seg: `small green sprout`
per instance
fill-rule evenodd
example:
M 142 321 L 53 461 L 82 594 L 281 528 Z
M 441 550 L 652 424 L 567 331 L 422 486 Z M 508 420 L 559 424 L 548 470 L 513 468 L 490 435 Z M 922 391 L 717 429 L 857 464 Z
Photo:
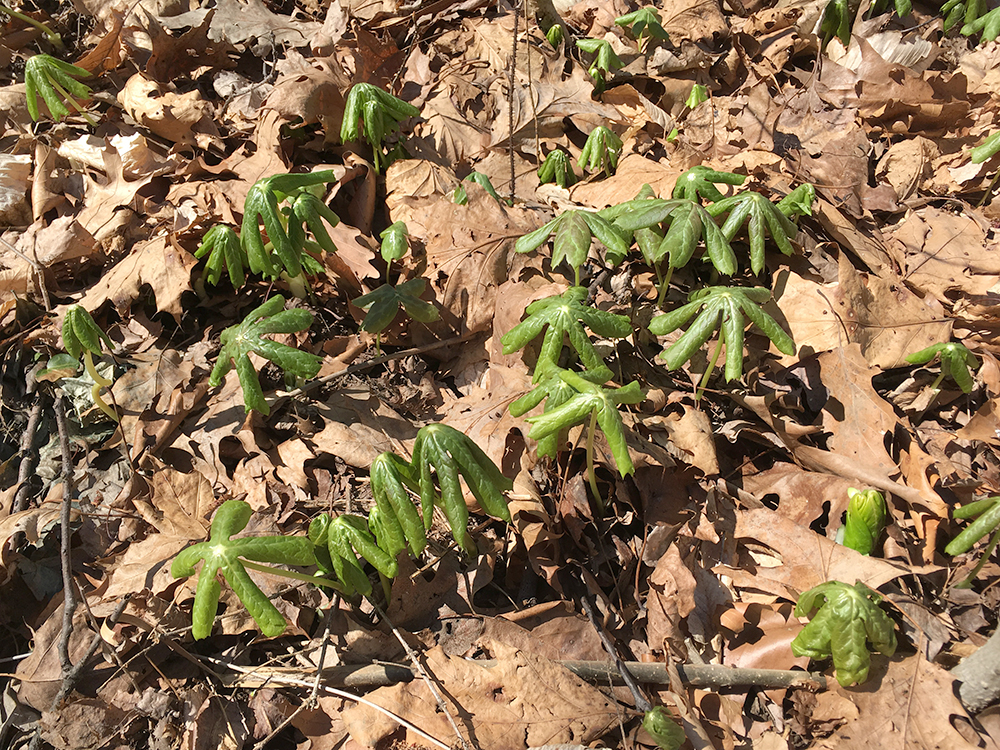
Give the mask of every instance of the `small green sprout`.
M 418 116 L 421 112 L 415 107 L 371 84 L 365 83 L 356 83 L 350 90 L 347 97 L 340 135 L 342 142 L 356 142 L 363 136 L 372 147 L 374 166 L 379 173 L 387 157 L 383 153 L 383 144 L 387 135 L 399 130 L 400 123 L 410 117 Z
M 571 346 L 587 369 L 600 372 L 607 368 L 584 329 L 584 324 L 600 336 L 608 338 L 623 338 L 633 333 L 629 317 L 597 309 L 583 303 L 589 293 L 586 287 L 573 286 L 560 295 L 546 298 L 530 303 L 526 309 L 527 318 L 502 336 L 503 354 L 509 355 L 525 346 L 545 330 L 545 334 L 535 369 L 535 383 L 545 375 L 545 367 L 557 367 L 563 346 L 564 338 L 568 337 Z
M 574 285 L 579 286 L 581 269 L 587 261 L 592 237 L 597 237 L 608 250 L 608 260 L 613 265 L 620 263 L 628 253 L 629 246 L 622 234 L 607 220 L 598 213 L 579 209 L 572 209 L 564 212 L 541 227 L 519 238 L 515 244 L 515 252 L 522 253 L 531 252 L 547 242 L 548 238 L 554 234 L 553 249 L 551 264 L 554 269 L 564 260 L 574 269 Z
M 994 496 L 969 503 L 953 510 L 954 519 L 976 519 L 946 546 L 945 552 L 953 557 L 967 552 L 981 539 L 992 532 L 991 538 L 979 561 L 968 576 L 955 587 L 960 588 L 969 588 L 984 566 L 1000 541 L 1000 497 Z
M 69 110 L 63 100 L 84 117 L 93 128 L 97 125 L 77 100 L 89 98 L 91 88 L 77 79 L 90 77 L 89 71 L 45 54 L 38 54 L 27 59 L 25 66 L 25 89 L 28 112 L 34 122 L 41 118 L 38 103 L 39 96 L 43 99 L 53 119 L 58 122 L 70 114 Z
M 940 374 L 931 386 L 933 391 L 938 391 L 940 384 L 945 377 L 950 377 L 966 395 L 971 392 L 974 384 L 974 371 L 978 368 L 980 363 L 974 354 L 960 342 L 944 342 L 933 345 L 906 357 L 906 361 L 912 364 L 924 365 L 936 358 L 940 359 L 941 367 Z
M 377 335 L 392 323 L 401 308 L 414 319 L 424 323 L 428 323 L 438 319 L 440 313 L 434 305 L 420 298 L 426 287 L 426 279 L 416 278 L 395 286 L 385 284 L 354 300 L 354 305 L 367 312 L 360 329 Z
M 63 345 L 69 355 L 78 361 L 82 355 L 86 371 L 94 383 L 91 394 L 95 405 L 106 415 L 116 423 L 120 418 L 101 396 L 101 389 L 112 385 L 112 381 L 100 375 L 94 365 L 93 354 L 102 354 L 102 342 L 110 350 L 114 348 L 113 343 L 107 335 L 96 323 L 88 311 L 80 305 L 72 305 L 66 312 L 62 328 Z
M 307 538 L 286 536 L 230 538 L 245 528 L 252 513 L 249 504 L 238 500 L 228 500 L 218 508 L 212 522 L 210 539 L 187 548 L 178 554 L 171 566 L 171 575 L 175 578 L 193 576 L 197 562 L 203 562 L 197 585 L 192 614 L 192 636 L 197 641 L 211 634 L 221 592 L 218 576 L 220 572 L 266 637 L 276 637 L 284 631 L 286 623 L 284 618 L 248 574 L 246 568 L 262 569 L 246 561 L 302 566 L 316 565 L 316 558 L 313 545 Z M 278 575 L 286 572 L 273 570 Z
M 309 541 L 315 547 L 317 564 L 326 575 L 334 575 L 342 582 L 341 593 L 350 597 L 357 595 L 369 596 L 372 590 L 370 582 L 360 563 L 358 556 L 372 564 L 381 575 L 388 579 L 394 578 L 398 571 L 398 565 L 395 558 L 377 544 L 366 520 L 356 515 L 344 514 L 333 519 L 325 512 L 310 523 L 308 534 Z
M 644 714 L 642 726 L 653 738 L 662 750 L 678 750 L 686 740 L 686 735 L 683 729 L 673 718 L 668 710 L 661 706 L 656 706 Z
M 870 555 L 887 523 L 888 512 L 884 496 L 876 490 L 859 491 L 853 488 L 848 488 L 849 503 L 844 524 L 842 544 L 866 556 Z
M 815 201 L 815 187 L 809 183 L 803 183 L 789 193 L 776 204 L 778 209 L 787 217 L 802 216 L 812 216 L 812 207 Z
M 263 337 L 268 334 L 301 332 L 309 328 L 313 321 L 313 314 L 303 309 L 284 310 L 285 300 L 279 295 L 270 299 L 247 315 L 243 322 L 225 329 L 221 335 L 222 350 L 209 378 L 210 387 L 218 387 L 224 377 L 235 365 L 243 392 L 246 411 L 256 410 L 265 415 L 270 414 L 270 406 L 264 397 L 258 376 L 248 355 L 253 352 L 273 362 L 289 375 L 298 378 L 310 378 L 318 374 L 323 358 Z
M 697 202 L 700 198 L 710 202 L 721 201 L 724 197 L 715 184 L 742 185 L 747 176 L 712 169 L 703 165 L 696 165 L 679 176 L 672 192 L 672 197 L 676 199 L 683 198 Z
M 537 172 L 539 179 L 542 184 L 555 182 L 561 188 L 571 187 L 576 181 L 576 176 L 572 168 L 568 155 L 561 149 L 555 149 L 546 156 L 545 160 Z
M 383 260 L 388 264 L 405 256 L 408 249 L 408 231 L 406 225 L 403 221 L 396 221 L 380 233 L 381 244 L 380 251 Z
M 602 171 L 610 175 L 617 166 L 618 160 L 622 150 L 623 144 L 620 138 L 612 131 L 604 126 L 597 126 L 589 135 L 578 160 L 578 164 L 585 172 L 598 173 Z
M 473 182 L 481 187 L 499 203 L 504 203 L 497 193 L 487 175 L 473 170 L 455 189 L 453 193 L 453 201 L 459 205 L 467 205 L 468 201 L 468 195 L 464 185 L 465 182 Z
M 698 84 L 694 84 L 684 105 L 691 111 L 701 104 L 708 101 L 709 95 L 708 90 L 704 85 Z
M 870 655 L 867 642 L 871 643 L 874 650 L 890 657 L 897 647 L 893 621 L 877 606 L 882 597 L 859 581 L 853 586 L 836 581 L 829 581 L 811 589 L 801 595 L 795 609 L 796 617 L 811 617 L 810 621 L 791 643 L 792 652 L 797 656 L 806 656 L 812 659 L 822 659 L 832 656 L 838 682 L 845 687 L 856 683 L 861 684 L 867 679 L 870 667 Z
M 223 270 L 227 271 L 229 278 L 234 289 L 240 289 L 245 283 L 244 269 L 249 263 L 246 253 L 241 244 L 239 236 L 232 228 L 224 225 L 215 225 L 206 232 L 199 247 L 194 254 L 198 259 L 208 256 L 205 268 L 205 282 L 215 287 L 220 281 Z
M 563 41 L 564 35 L 563 28 L 558 24 L 553 24 L 545 33 L 546 39 L 553 48 L 558 48 L 559 44 Z
M 576 44 L 583 52 L 596 55 L 588 69 L 588 73 L 594 81 L 595 90 L 598 94 L 603 91 L 606 84 L 606 75 L 612 71 L 622 67 L 622 62 L 612 48 L 609 42 L 605 39 L 579 39 Z
M 654 38 L 666 41 L 670 38 L 662 25 L 660 15 L 657 9 L 653 7 L 643 7 L 636 11 L 617 18 L 614 24 L 624 27 L 628 27 L 633 38 L 637 40 L 640 51 L 644 49 L 649 38 Z
M 717 286 L 696 290 L 689 295 L 690 302 L 664 315 L 654 318 L 649 325 L 649 330 L 656 336 L 665 335 L 677 329 L 698 313 L 694 321 L 682 335 L 660 355 L 670 369 L 676 369 L 689 359 L 711 336 L 714 330 L 719 326 L 719 343 L 702 380 L 703 386 L 714 368 L 723 345 L 726 350 L 725 379 L 729 381 L 741 379 L 743 372 L 743 347 L 746 318 L 762 330 L 781 352 L 788 355 L 795 354 L 795 342 L 761 306 L 771 298 L 771 291 L 765 288 L 734 288 Z

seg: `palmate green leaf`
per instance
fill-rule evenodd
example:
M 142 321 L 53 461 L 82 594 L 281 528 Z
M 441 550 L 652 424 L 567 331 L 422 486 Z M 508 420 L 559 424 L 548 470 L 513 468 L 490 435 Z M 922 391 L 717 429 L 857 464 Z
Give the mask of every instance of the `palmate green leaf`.
M 234 289 L 240 289 L 245 283 L 244 269 L 249 263 L 245 250 L 241 247 L 239 235 L 230 227 L 223 225 L 215 225 L 203 235 L 202 242 L 194 254 L 198 259 L 208 256 L 205 268 L 205 282 L 213 286 L 219 283 L 223 270 L 227 271 L 229 278 Z
M 245 528 L 252 512 L 250 506 L 243 501 L 229 500 L 222 504 L 216 512 L 212 522 L 210 539 L 187 548 L 177 555 L 171 566 L 171 574 L 175 579 L 192 575 L 199 560 L 203 563 L 197 584 L 192 616 L 192 634 L 195 640 L 207 637 L 211 632 L 221 591 L 218 574 L 222 575 L 251 615 L 265 636 L 274 637 L 282 633 L 286 627 L 285 619 L 249 576 L 240 558 L 257 562 L 298 566 L 315 565 L 316 559 L 313 546 L 307 538 L 291 536 L 230 538 Z
M 597 126 L 588 136 L 577 163 L 586 172 L 596 173 L 602 171 L 609 175 L 614 171 L 623 147 L 621 139 L 612 131 L 604 126 Z
M 419 480 L 412 475 L 412 467 L 398 456 L 390 452 L 384 452 L 373 461 L 370 470 L 370 484 L 378 512 L 375 535 L 379 546 L 395 558 L 399 551 L 407 547 L 414 556 L 420 556 L 427 542 L 424 523 L 408 493 L 407 488 L 419 491 Z
M 414 319 L 424 323 L 428 323 L 438 319 L 439 313 L 434 305 L 420 298 L 426 287 L 426 279 L 416 278 L 403 283 L 395 287 L 385 284 L 354 300 L 354 304 L 361 309 L 367 310 L 367 314 L 361 325 L 361 329 L 373 333 L 381 332 L 393 321 L 401 308 Z
M 69 355 L 78 360 L 86 350 L 94 354 L 102 353 L 102 343 L 110 350 L 114 350 L 114 344 L 104 331 L 98 326 L 88 311 L 79 304 L 74 304 L 67 309 L 64 319 L 62 329 L 63 345 Z
M 76 79 L 91 77 L 89 71 L 45 54 L 40 54 L 29 57 L 25 64 L 25 83 L 26 103 L 29 114 L 33 121 L 37 121 L 41 118 L 38 103 L 39 96 L 44 101 L 53 119 L 57 122 L 70 114 L 62 98 L 79 113 L 84 113 L 83 108 L 77 100 L 89 97 L 91 91 L 90 87 Z
M 386 578 L 392 578 L 398 573 L 398 564 L 394 556 L 378 545 L 369 527 L 368 521 L 360 516 L 345 514 L 332 518 L 324 513 L 310 523 L 308 534 L 309 541 L 315 547 L 317 564 L 325 574 L 334 574 L 343 584 L 342 591 L 346 596 L 362 595 L 367 596 L 371 594 L 371 583 L 358 557 L 368 562 Z
M 716 202 L 707 207 L 707 212 L 713 216 L 729 215 L 722 227 L 722 231 L 728 241 L 732 240 L 744 223 L 748 221 L 748 232 L 750 244 L 751 269 L 757 275 L 764 269 L 764 228 L 783 254 L 790 256 L 795 252 L 789 239 L 798 233 L 798 227 L 780 211 L 778 207 L 761 194 L 748 190 Z
M 694 321 L 679 339 L 659 355 L 670 369 L 676 369 L 692 357 L 717 328 L 726 351 L 725 378 L 729 381 L 741 379 L 743 368 L 743 345 L 746 322 L 744 316 L 761 329 L 781 352 L 790 355 L 795 353 L 795 345 L 790 335 L 785 332 L 775 320 L 760 307 L 770 298 L 770 290 L 763 288 L 708 287 L 692 293 L 687 304 L 651 321 L 648 329 L 655 335 L 665 335 L 682 326 L 698 313 Z
M 232 369 L 235 364 L 243 391 L 246 411 L 254 409 L 265 415 L 270 413 L 270 406 L 264 398 L 258 377 L 248 355 L 253 352 L 273 362 L 287 373 L 299 378 L 315 377 L 323 360 L 316 355 L 264 338 L 266 334 L 281 333 L 293 333 L 305 330 L 312 324 L 313 316 L 310 312 L 300 309 L 284 310 L 285 300 L 280 295 L 270 299 L 262 305 L 249 313 L 242 323 L 225 329 L 221 337 L 222 349 L 210 376 L 209 385 L 214 388 L 220 385 L 224 376 Z
M 462 432 L 443 424 L 430 424 L 420 429 L 415 440 L 411 463 L 413 472 L 418 476 L 422 515 L 425 529 L 429 529 L 433 521 L 433 509 L 436 505 L 442 509 L 457 543 L 470 554 L 476 554 L 477 548 L 468 530 L 468 511 L 461 488 L 460 477 L 464 479 L 483 511 L 492 516 L 510 522 L 511 518 L 503 492 L 512 489 L 513 483 L 505 477 L 478 445 Z
M 624 387 L 616 389 L 607 389 L 574 372 L 563 370 L 558 375 L 577 392 L 563 403 L 541 415 L 526 419 L 532 426 L 529 432 L 529 437 L 536 440 L 542 440 L 582 423 L 596 414 L 597 423 L 603 431 L 619 472 L 623 477 L 634 472 L 634 467 L 630 458 L 624 433 L 624 425 L 617 407 L 622 404 L 637 404 L 646 398 L 637 381 L 633 381 Z
M 599 213 L 577 209 L 573 209 L 564 212 L 559 216 L 537 229 L 519 238 L 515 244 L 515 252 L 526 253 L 536 249 L 545 243 L 551 235 L 555 235 L 553 246 L 552 267 L 556 267 L 564 260 L 573 268 L 575 281 L 578 285 L 581 267 L 585 264 L 589 253 L 592 237 L 597 237 L 607 249 L 607 258 L 612 265 L 617 265 L 628 253 L 629 245 L 620 231 Z
M 811 183 L 803 183 L 789 193 L 776 204 L 778 209 L 787 217 L 800 216 L 812 216 L 812 207 L 816 199 L 815 188 Z
M 578 39 L 577 44 L 578 48 L 587 53 L 596 55 L 588 69 L 588 73 L 595 82 L 595 88 L 598 93 L 603 91 L 606 80 L 606 74 L 621 67 L 622 63 L 606 39 Z
M 615 24 L 619 26 L 628 27 L 633 38 L 642 43 L 643 38 L 656 38 L 662 40 L 668 40 L 669 36 L 663 27 L 658 10 L 653 7 L 643 7 L 638 10 L 615 19 Z
M 584 324 L 598 335 L 607 338 L 624 338 L 632 333 L 631 321 L 628 317 L 607 312 L 582 304 L 588 293 L 585 287 L 574 286 L 562 294 L 533 302 L 526 309 L 527 318 L 501 337 L 504 354 L 511 354 L 525 346 L 545 330 L 545 334 L 535 370 L 535 383 L 545 374 L 544 368 L 557 366 L 562 349 L 564 336 L 568 336 L 570 344 L 586 368 L 591 371 L 602 371 L 607 368 L 584 329 Z
M 747 177 L 732 173 L 719 171 L 700 165 L 696 165 L 682 174 L 677 180 L 672 193 L 673 198 L 683 198 L 697 202 L 700 198 L 712 202 L 721 200 L 725 197 L 714 185 L 718 184 L 741 185 Z
M 547 154 L 545 160 L 537 172 L 540 182 L 543 184 L 555 182 L 559 187 L 566 188 L 573 185 L 577 180 L 570 163 L 569 156 L 562 149 L 555 149 Z
M 318 197 L 305 190 L 294 195 L 289 213 L 287 232 L 289 241 L 293 247 L 304 249 L 306 245 L 306 229 L 312 232 L 319 246 L 327 253 L 335 253 L 337 249 L 325 225 L 336 227 L 340 221 L 336 213 Z
M 1000 33 L 1000 8 L 993 8 L 973 21 L 965 24 L 961 29 L 961 35 L 968 36 L 981 32 L 980 43 L 995 40 Z
M 867 642 L 871 643 L 872 649 L 890 657 L 896 650 L 896 641 L 893 623 L 877 604 L 882 597 L 859 581 L 853 586 L 836 581 L 831 581 L 820 585 L 802 594 L 795 609 L 796 617 L 808 617 L 812 619 L 791 643 L 794 655 L 818 659 L 833 657 L 837 680 L 843 686 L 862 683 L 867 679 L 870 666 L 870 655 Z
M 933 345 L 906 357 L 906 361 L 913 364 L 926 364 L 936 358 L 940 358 L 942 375 L 949 377 L 959 386 L 963 393 L 971 393 L 974 383 L 974 373 L 980 366 L 979 360 L 969 349 L 959 342 L 944 342 Z

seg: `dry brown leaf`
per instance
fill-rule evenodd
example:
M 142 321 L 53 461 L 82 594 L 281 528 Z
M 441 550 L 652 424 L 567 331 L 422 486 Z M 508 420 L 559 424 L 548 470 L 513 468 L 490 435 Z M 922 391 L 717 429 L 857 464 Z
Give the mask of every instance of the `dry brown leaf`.
M 204 150 L 218 143 L 219 132 L 214 120 L 214 112 L 211 104 L 201 97 L 198 91 L 190 91 L 184 94 L 178 94 L 141 73 L 136 73 L 128 80 L 118 96 L 120 104 L 136 122 L 148 128 L 154 133 L 174 143 L 195 145 Z
M 743 482 L 744 489 L 761 499 L 770 494 L 776 495 L 780 501 L 776 512 L 802 526 L 808 526 L 825 516 L 829 519 L 826 524 L 826 536 L 832 539 L 840 526 L 842 514 L 846 511 L 848 501 L 847 488 L 854 485 L 850 480 L 822 473 L 806 471 L 793 464 L 781 463 L 765 471 L 745 476 Z
M 84 205 L 76 217 L 79 224 L 95 237 L 102 239 L 106 227 L 110 227 L 115 213 L 121 207 L 129 207 L 137 211 L 136 193 L 151 181 L 153 175 L 147 175 L 131 181 L 125 177 L 122 159 L 116 149 L 108 147 L 103 152 L 105 178 L 102 182 L 89 175 L 85 177 Z
M 672 543 L 656 562 L 654 569 L 649 578 L 649 591 L 646 602 L 647 612 L 647 644 L 654 653 L 666 655 L 668 659 L 679 655 L 686 656 L 684 641 L 686 633 L 682 628 L 682 621 L 695 610 L 695 577 L 681 558 L 678 546 Z
M 285 121 L 300 117 L 303 124 L 319 123 L 324 127 L 326 141 L 339 141 L 339 133 L 345 107 L 344 93 L 350 86 L 350 79 L 335 58 L 307 59 L 294 50 L 289 50 L 280 65 L 280 75 L 262 107 L 276 110 Z

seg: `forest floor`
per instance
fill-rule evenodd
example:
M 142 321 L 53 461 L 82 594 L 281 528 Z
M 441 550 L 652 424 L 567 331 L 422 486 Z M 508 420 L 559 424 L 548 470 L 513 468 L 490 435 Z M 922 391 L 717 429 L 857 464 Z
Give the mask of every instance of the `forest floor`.
M 849 49 L 833 39 L 822 53 L 815 31 L 824 2 L 721 4 L 716 0 L 673 0 L 658 10 L 667 38 L 636 38 L 615 19 L 638 9 L 627 0 L 586 0 L 560 8 L 567 40 L 556 46 L 504 0 L 450 2 L 223 0 L 201 7 L 191 0 L 80 0 L 20 9 L 63 34 L 61 49 L 17 17 L 2 26 L 0 242 L 0 475 L 2 748 L 261 748 L 655 746 L 641 722 L 643 701 L 668 707 L 694 748 L 995 748 L 1000 722 L 991 708 L 973 715 L 960 700 L 953 668 L 996 630 L 1000 572 L 995 555 L 974 572 L 989 537 L 954 557 L 944 549 L 966 524 L 954 508 L 1000 493 L 1000 264 L 992 183 L 1000 158 L 973 165 L 968 151 L 1000 127 L 1000 45 L 944 31 L 936 9 L 857 21 Z M 288 624 L 269 639 L 225 581 L 208 638 L 191 637 L 196 577 L 174 579 L 170 563 L 180 551 L 209 537 L 213 514 L 226 499 L 250 504 L 248 536 L 303 536 L 318 514 L 371 513 L 371 462 L 388 450 L 409 461 L 419 428 L 439 422 L 469 436 L 510 480 L 508 524 L 466 494 L 477 556 L 460 550 L 439 512 L 421 556 L 398 555 L 399 572 L 362 598 L 252 570 L 250 575 Z M 625 256 L 588 237 L 597 211 L 650 194 L 669 199 L 680 176 L 699 164 L 747 178 L 725 194 L 753 192 L 772 204 L 808 182 L 817 199 L 791 228 L 787 256 L 773 239 L 775 217 L 731 228 L 735 272 L 697 244 L 690 264 L 678 264 L 658 305 L 659 270 L 633 245 Z M 287 280 L 251 273 L 239 290 L 193 255 L 212 226 L 240 228 L 250 187 L 270 175 L 331 169 L 319 196 L 340 219 L 301 299 Z M 501 342 L 533 302 L 566 292 L 578 275 L 589 309 L 627 317 L 629 335 L 612 337 L 590 324 L 594 355 L 609 368 L 596 436 L 589 405 L 541 458 L 528 421 L 507 408 L 532 388 L 537 361 L 553 353 L 568 370 L 581 371 L 557 337 L 513 351 Z M 871 587 L 896 633 L 859 685 L 840 686 L 830 659 L 795 656 L 790 645 L 808 621 L 793 612 L 801 594 L 830 580 Z M 280 341 L 319 357 L 314 379 L 286 384 L 278 367 L 253 354 L 270 414 L 247 410 L 236 368 L 211 388 L 222 332 L 277 293 L 314 318 L 307 330 L 280 328 Z M 671 371 L 658 355 L 682 333 L 651 334 L 648 322 L 706 286 L 762 287 L 763 308 L 794 341 L 794 354 L 731 317 Z M 41 51 L 90 71 L 88 115 L 32 122 L 25 102 L 24 60 Z M 367 82 L 418 108 L 380 148 L 340 139 L 347 92 Z M 94 405 L 92 378 L 58 366 L 64 318 L 76 303 L 111 337 L 97 360 L 117 423 Z M 851 488 L 883 491 L 889 522 L 869 557 L 837 542 Z M 437 315 L 398 316 L 376 336 L 354 301 L 364 293 L 416 278 Z M 608 662 L 608 645 L 625 661 L 671 665 L 635 688 L 575 675 L 560 660 Z M 911 365 L 906 356 L 954 340 L 975 355 L 967 387 L 937 360 Z M 583 170 L 577 163 L 589 134 L 602 125 L 623 141 L 617 163 Z M 712 687 L 676 665 L 803 671 L 796 685 L 777 687 L 758 672 L 730 672 Z M 514 242 L 558 216 L 575 217 L 571 232 L 518 254 Z M 576 184 L 539 184 L 540 161 L 555 149 L 568 153 Z M 619 59 L 596 88 L 581 38 L 604 40 Z M 835 628 L 857 659 L 881 645 L 854 620 Z M 386 264 L 379 235 L 394 222 L 406 223 L 405 255 Z M 668 241 L 697 243 L 713 215 L 696 212 Z M 545 387 L 587 389 L 571 375 Z M 498 195 L 464 177 L 485 174 Z M 709 98 L 688 106 L 696 83 Z

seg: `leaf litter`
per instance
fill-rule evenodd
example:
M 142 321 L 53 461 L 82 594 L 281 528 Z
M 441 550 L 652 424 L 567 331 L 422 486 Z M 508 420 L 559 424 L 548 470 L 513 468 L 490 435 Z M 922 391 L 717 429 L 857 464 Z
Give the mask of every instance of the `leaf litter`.
M 959 529 L 953 508 L 1000 490 L 996 308 L 1000 291 L 992 164 L 970 165 L 966 151 L 996 129 L 997 48 L 884 16 L 859 23 L 847 49 L 836 40 L 821 54 L 813 30 L 823 5 L 673 4 L 662 17 L 669 39 L 637 46 L 613 21 L 637 7 L 586 1 L 559 8 L 573 35 L 608 39 L 622 63 L 599 96 L 572 39 L 554 47 L 508 5 L 226 1 L 211 8 L 80 3 L 81 27 L 65 28 L 58 13 L 32 13 L 62 31 L 71 60 L 94 72 L 96 131 L 77 118 L 29 129 L 22 82 L 10 66 L 0 91 L 5 106 L 2 229 L 0 279 L 3 588 L 0 618 L 10 634 L 0 658 L 19 659 L 4 695 L 18 707 L 15 734 L 61 748 L 201 745 L 321 748 L 467 742 L 483 748 L 519 748 L 564 743 L 649 748 L 632 695 L 620 686 L 586 683 L 558 660 L 607 660 L 580 597 L 596 600 L 597 621 L 626 661 L 710 663 L 769 669 L 810 668 L 789 646 L 805 623 L 791 613 L 799 595 L 828 580 L 859 581 L 885 595 L 884 609 L 900 628 L 894 656 L 872 655 L 871 680 L 856 687 L 706 690 L 677 684 L 647 687 L 705 747 L 995 747 L 996 720 L 964 709 L 951 669 L 995 630 L 997 564 L 988 560 L 971 589 L 956 588 L 977 558 L 942 553 Z M 616 382 L 643 381 L 646 399 L 622 412 L 632 477 L 618 474 L 609 440 L 594 436 L 598 484 L 609 504 L 602 516 L 588 498 L 586 429 L 569 430 L 558 462 L 538 459 L 525 417 L 511 417 L 507 406 L 530 390 L 538 345 L 505 356 L 500 341 L 532 302 L 566 290 L 564 275 L 537 256 L 514 254 L 514 241 L 568 210 L 595 211 L 634 199 L 645 182 L 664 199 L 681 173 L 696 165 L 740 173 L 767 198 L 812 181 L 819 197 L 786 258 L 768 244 L 764 265 L 774 280 L 768 312 L 792 333 L 798 351 L 780 356 L 750 329 L 743 380 L 695 392 L 713 345 L 670 374 L 654 358 L 679 335 L 593 342 L 617 369 Z M 511 527 L 485 521 L 468 494 L 479 558 L 460 558 L 437 520 L 421 560 L 403 560 L 381 618 L 369 605 L 249 571 L 291 627 L 268 640 L 224 586 L 215 633 L 196 651 L 190 639 L 191 586 L 167 575 L 172 558 L 189 543 L 205 540 L 214 511 L 226 499 L 245 499 L 254 509 L 249 534 L 301 534 L 320 512 L 367 513 L 372 506 L 367 469 L 384 450 L 409 455 L 419 426 L 440 421 L 470 436 L 511 480 Z M 305 170 L 333 169 L 338 177 L 323 197 L 342 219 L 305 305 L 317 322 L 293 342 L 323 358 L 319 383 L 277 400 L 270 416 L 244 412 L 236 372 L 209 388 L 221 332 L 269 295 L 268 283 L 206 289 L 194 250 L 213 223 L 240 224 L 244 198 L 258 178 Z M 53 390 L 30 377 L 36 362 L 59 350 L 59 324 L 73 302 L 91 311 L 115 343 L 113 398 L 121 425 L 101 424 L 81 401 L 73 422 L 72 570 L 81 607 L 64 635 L 59 539 L 63 485 L 56 423 L 42 404 Z M 360 81 L 385 89 L 420 108 L 384 177 L 368 146 L 338 139 L 348 90 Z M 632 257 L 611 268 L 597 242 L 584 257 L 584 283 L 596 308 L 650 318 L 658 279 Z M 553 148 L 577 158 L 595 126 L 609 127 L 624 141 L 618 168 L 565 189 L 539 184 L 534 172 Z M 438 321 L 396 320 L 376 343 L 351 301 L 381 285 L 423 277 Z M 871 558 L 836 543 L 849 485 L 886 491 L 892 524 Z M 410 666 L 392 623 L 431 679 L 350 688 L 398 718 L 327 692 L 316 671 L 391 661 Z M 984 361 L 968 395 L 947 382 L 933 387 L 938 365 L 911 366 L 906 356 L 953 338 Z M 389 280 L 377 255 L 378 233 L 395 221 L 406 222 L 411 251 Z M 13 17 L 3 27 L 2 50 L 9 60 L 51 51 L 32 28 Z M 59 641 L 67 637 L 69 662 L 87 661 L 86 677 L 54 706 L 67 678 Z M 502 200 L 466 181 L 467 205 L 454 203 L 452 190 L 473 170 L 487 176 Z M 251 353 L 266 393 L 293 387 Z M 710 101 L 692 109 L 684 103 L 695 82 L 711 89 Z M 671 301 L 693 280 L 684 270 L 674 280 Z M 507 83 L 516 28 L 514 87 Z

